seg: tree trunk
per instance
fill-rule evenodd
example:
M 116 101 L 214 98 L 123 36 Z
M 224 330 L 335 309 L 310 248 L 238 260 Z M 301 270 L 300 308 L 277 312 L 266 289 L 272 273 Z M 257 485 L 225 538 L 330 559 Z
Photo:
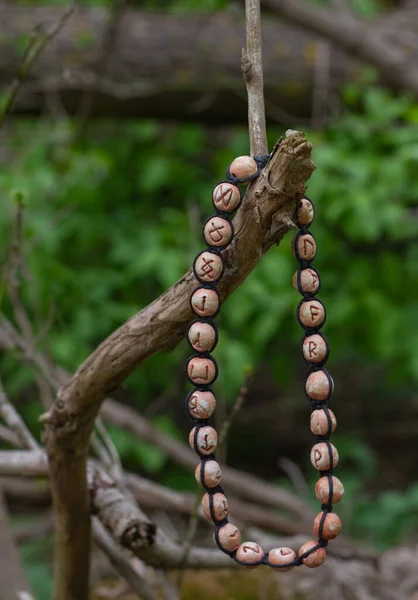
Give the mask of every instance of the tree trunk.
M 49 106 L 61 105 L 70 116 L 78 113 L 83 95 L 94 87 L 96 91 L 91 116 L 145 117 L 218 123 L 247 122 L 247 99 L 240 64 L 241 49 L 245 44 L 245 20 L 226 14 L 186 15 L 152 14 L 129 10 L 121 16 L 117 30 L 104 51 L 109 55 L 104 58 L 102 40 L 109 26 L 107 12 L 97 9 L 80 9 L 70 19 L 58 36 L 50 42 L 36 62 L 20 92 L 15 112 L 37 114 Z M 311 117 L 313 93 L 316 83 L 321 44 L 316 38 L 277 20 L 269 19 L 263 23 L 263 55 L 267 118 L 287 125 L 295 121 L 294 117 Z M 0 83 L 4 92 L 16 73 L 22 51 L 21 36 L 27 36 L 41 22 L 46 29 L 57 21 L 62 12 L 61 8 L 3 5 L 0 9 Z M 342 82 L 354 77 L 358 68 L 341 53 L 333 51 L 325 68 L 329 70 L 333 90 L 338 89 Z M 104 68 L 97 79 L 96 74 L 98 63 Z M 325 101 L 324 110 L 328 110 L 329 96 Z

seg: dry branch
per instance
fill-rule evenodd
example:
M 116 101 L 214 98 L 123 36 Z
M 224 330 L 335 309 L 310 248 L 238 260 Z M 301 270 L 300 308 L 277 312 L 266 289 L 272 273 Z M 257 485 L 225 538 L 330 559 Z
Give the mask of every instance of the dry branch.
M 377 68 L 385 82 L 396 89 L 410 90 L 418 98 L 418 68 L 405 56 L 405 52 L 401 45 L 390 43 L 377 26 L 360 20 L 352 14 L 342 10 L 328 7 L 320 8 L 298 0 L 262 0 L 263 5 L 283 17 L 289 22 L 330 41 L 338 48 L 357 58 L 361 59 Z
M 0 588 L 1 600 L 16 600 L 19 593 L 25 593 L 29 594 L 30 589 L 26 580 L 25 574 L 21 566 L 18 551 L 13 533 L 9 523 L 7 511 L 4 500 L 3 491 L 0 485 L 0 557 L 1 561 L 0 570 Z
M 189 447 L 156 428 L 145 418 L 132 408 L 108 398 L 101 407 L 101 415 L 109 422 L 128 431 L 138 438 L 162 449 L 172 460 L 193 471 L 197 463 L 195 454 Z M 258 503 L 271 505 L 295 515 L 299 523 L 306 521 L 310 526 L 311 519 L 307 505 L 294 494 L 268 482 L 252 475 L 235 469 L 226 465 L 222 465 L 223 480 L 230 492 Z M 6 351 L 21 351 L 21 359 L 40 371 L 54 389 L 58 389 L 59 382 L 64 383 L 70 380 L 70 375 L 61 368 L 54 365 L 17 332 L 12 325 L 4 316 L 0 315 L 0 347 Z M 293 530 L 287 533 L 292 534 Z
M 247 90 L 248 102 L 248 119 L 250 142 L 250 150 L 252 156 L 263 155 L 268 154 L 264 97 L 263 80 L 262 47 L 261 19 L 260 10 L 260 0 L 245 0 L 246 22 L 246 50 L 242 50 L 241 65 Z
M 66 600 L 73 597 L 83 600 L 87 597 L 90 528 L 89 515 L 89 494 L 85 475 L 90 436 L 101 405 L 106 395 L 118 386 L 143 361 L 157 351 L 171 349 L 181 340 L 192 317 L 189 298 L 196 282 L 190 270 L 184 277 L 158 299 L 115 331 L 88 357 L 68 383 L 59 390 L 56 401 L 44 418 L 44 440 L 49 459 L 51 488 L 56 519 L 56 535 L 55 571 L 57 584 L 56 600 Z M 234 219 L 235 235 L 234 241 L 224 252 L 225 272 L 219 286 L 220 298 L 225 299 L 243 282 L 269 248 L 278 243 L 293 225 L 296 203 L 304 194 L 306 181 L 315 169 L 310 157 L 312 147 L 301 132 L 290 131 L 282 142 L 275 147 L 271 160 L 256 182 L 249 187 L 243 205 Z
M 78 10 L 57 38 L 48 45 L 31 70 L 30 79 L 23 85 L 14 109 L 24 113 L 43 113 L 51 98 L 58 97 L 65 111 L 72 115 L 77 114 L 81 98 L 93 87 L 97 90 L 93 117 L 110 116 L 122 118 L 129 116 L 225 123 L 246 122 L 247 100 L 238 62 L 240 50 L 245 45 L 243 22 L 230 14 L 192 15 L 151 14 L 141 11 L 129 10 L 119 24 L 124 34 L 119 36 L 104 76 L 97 78 L 92 57 L 97 56 L 108 22 L 108 16 L 104 10 L 82 8 Z M 293 127 L 302 117 L 311 118 L 320 42 L 318 36 L 328 38 L 327 33 L 317 27 L 321 13 L 307 3 L 297 2 L 297 12 L 290 13 L 288 2 L 276 2 L 270 6 L 276 11 L 281 10 L 288 22 L 267 18 L 263 22 L 264 83 L 266 96 L 267 118 Z M 394 70 L 390 64 L 381 70 L 383 83 L 393 83 L 398 77 L 401 89 L 406 84 L 417 53 L 416 40 L 417 7 L 409 11 L 402 10 L 374 23 L 352 27 L 352 15 L 327 10 L 326 24 L 333 37 L 335 51 L 331 52 L 329 71 L 331 95 L 335 95 L 347 82 L 355 83 L 361 74 L 360 64 L 353 55 L 373 64 L 373 57 L 363 50 L 369 39 L 377 39 L 384 50 L 376 59 L 385 63 L 388 51 L 401 52 L 402 65 Z M 21 63 L 14 43 L 41 22 L 51 26 L 61 15 L 59 7 L 23 6 L 5 2 L 0 5 L 0 36 L 3 44 L 0 56 L 0 85 L 4 92 Z M 367 31 L 358 44 L 351 36 L 352 31 L 359 37 L 365 26 Z M 325 114 L 329 114 L 330 106 L 321 107 Z M 289 21 L 297 23 L 298 27 L 292 27 Z

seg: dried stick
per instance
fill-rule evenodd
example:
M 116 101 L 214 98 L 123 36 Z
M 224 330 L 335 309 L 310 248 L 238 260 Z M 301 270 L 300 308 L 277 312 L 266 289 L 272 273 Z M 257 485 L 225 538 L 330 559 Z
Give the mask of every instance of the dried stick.
M 2 488 L 0 487 L 0 555 L 1 559 L 0 576 L 0 592 L 2 600 L 16 600 L 16 598 L 23 597 L 23 594 L 29 594 L 30 589 L 26 580 L 25 574 L 20 563 L 19 554 L 15 538 L 10 525 Z
M 247 376 L 241 386 L 232 408 L 229 414 L 223 424 L 218 437 L 217 456 L 220 462 L 225 462 L 226 458 L 226 444 L 229 432 L 233 422 L 243 405 L 248 392 L 248 387 L 251 376 Z
M 88 490 L 92 498 L 92 509 L 103 525 L 109 532 L 115 541 L 131 551 L 139 558 L 151 566 L 167 569 L 178 569 L 182 563 L 182 546 L 171 541 L 161 530 L 155 526 L 129 496 L 117 488 L 113 479 L 95 464 L 90 461 L 88 473 Z M 47 477 L 50 473 L 47 455 L 41 451 L 22 451 L 0 451 L 0 476 L 37 477 Z M 229 557 L 212 548 L 194 547 L 190 550 L 187 566 L 191 568 L 206 568 L 210 569 L 229 568 L 235 568 L 239 565 L 230 562 Z
M 38 450 L 40 447 L 26 426 L 23 420 L 12 404 L 9 401 L 4 389 L 1 379 L 0 380 L 0 414 L 6 424 L 16 435 L 22 447 L 31 450 Z
M 39 26 L 32 34 L 24 54 L 22 62 L 17 74 L 12 83 L 2 109 L 0 111 L 0 129 L 3 124 L 5 119 L 13 108 L 18 94 L 23 82 L 29 73 L 33 65 L 48 43 L 59 33 L 73 13 L 76 7 L 76 3 L 74 3 L 66 10 L 53 28 L 48 33 L 42 34 L 39 31 Z
M 189 299 L 196 280 L 190 270 L 180 281 L 158 299 L 123 325 L 101 344 L 79 368 L 70 381 L 61 388 L 53 405 L 44 418 L 44 440 L 49 458 L 51 486 L 56 517 L 55 560 L 56 600 L 87 599 L 88 588 L 90 525 L 89 518 L 90 500 L 86 478 L 86 469 L 90 435 L 96 418 L 106 394 L 117 387 L 145 359 L 157 351 L 174 347 L 183 337 L 192 317 Z M 223 253 L 226 267 L 219 289 L 221 299 L 228 297 L 250 273 L 267 250 L 278 243 L 292 227 L 296 204 L 305 191 L 305 183 L 315 167 L 310 159 L 311 146 L 302 133 L 291 131 L 283 141 L 274 148 L 270 161 L 255 183 L 249 187 L 242 207 L 234 219 L 235 235 L 234 241 Z
M 156 595 L 144 577 L 135 568 L 130 558 L 127 553 L 117 546 L 112 538 L 107 532 L 104 527 L 98 519 L 94 517 L 92 523 L 92 531 L 95 544 L 105 553 L 116 570 L 130 585 L 133 591 L 143 600 L 156 600 Z
M 139 438 L 162 449 L 172 460 L 189 469 L 194 470 L 196 461 L 195 453 L 189 447 L 157 429 L 146 419 L 132 408 L 108 398 L 102 406 L 101 413 L 105 420 L 128 431 Z M 239 471 L 228 466 L 222 465 L 223 479 L 231 492 L 258 503 L 267 504 L 289 512 L 297 516 L 299 522 L 305 519 L 310 522 L 310 510 L 306 503 L 300 500 L 295 494 L 245 472 Z M 57 390 L 60 384 L 70 381 L 70 375 L 61 368 L 54 365 L 16 331 L 12 325 L 4 316 L 0 314 L 0 347 L 6 351 L 14 351 L 18 350 L 22 353 L 20 359 L 39 370 L 49 383 L 53 389 Z
M 250 142 L 250 151 L 252 156 L 263 155 L 268 154 L 263 84 L 262 51 L 261 20 L 260 9 L 260 0 L 245 0 L 246 24 L 246 50 L 242 49 L 241 62 L 241 66 L 243 73 L 247 91 L 248 99 L 248 118 Z

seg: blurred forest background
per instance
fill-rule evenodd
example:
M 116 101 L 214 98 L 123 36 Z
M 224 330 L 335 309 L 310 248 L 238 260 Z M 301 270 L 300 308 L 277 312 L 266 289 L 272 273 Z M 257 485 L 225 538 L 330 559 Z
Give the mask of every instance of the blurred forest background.
M 7 291 L 18 206 L 23 205 L 23 261 L 19 273 L 21 294 L 34 328 L 37 348 L 71 372 L 118 326 L 157 297 L 183 275 L 202 246 L 201 224 L 211 213 L 211 190 L 235 156 L 249 153 L 244 84 L 239 65 L 245 31 L 242 3 L 225 0 L 153 0 L 110 4 L 90 0 L 84 13 L 76 13 L 37 62 L 22 87 L 14 112 L 0 129 L 0 258 L 1 262 L 0 311 L 10 320 L 17 318 Z M 313 145 L 316 168 L 306 191 L 317 207 L 312 230 L 319 246 L 315 266 L 324 281 L 320 296 L 329 311 L 325 331 L 332 351 L 328 365 L 336 386 L 332 406 L 340 423 L 334 439 L 340 454 L 339 475 L 347 491 L 339 510 L 346 536 L 379 550 L 416 542 L 418 534 L 418 487 L 415 448 L 418 430 L 418 103 L 413 91 L 390 88 L 377 69 L 349 57 L 329 42 L 292 25 L 266 8 L 264 53 L 269 147 L 290 127 L 303 130 Z M 305 370 L 299 351 L 301 331 L 294 316 L 299 297 L 291 284 L 296 265 L 288 235 L 280 246 L 272 250 L 225 305 L 219 318 L 220 342 L 214 354 L 221 367 L 216 389 L 219 400 L 215 421 L 218 428 L 233 405 L 244 379 L 249 378 L 244 404 L 234 422 L 227 445 L 227 463 L 291 490 L 296 482 L 288 475 L 298 466 L 307 503 L 318 509 L 313 491 L 316 475 L 309 463 L 311 436 L 308 424 L 309 409 L 302 388 Z M 185 341 L 172 352 L 153 356 L 113 395 L 145 416 L 157 429 L 186 444 L 189 428 L 183 400 L 189 388 L 182 369 L 189 350 Z M 108 426 L 125 468 L 177 490 L 195 491 L 193 475 L 161 449 L 112 424 Z M 50 7 L 26 1 L 2 3 L 0 75 L 3 100 L 35 22 L 54 21 L 66 3 L 54 2 Z M 42 406 L 37 372 L 4 347 L 0 355 L 0 368 L 7 392 L 37 437 Z M 27 575 L 40 600 L 51 593 L 52 532 L 35 539 L 23 535 L 20 550 Z M 359 20 L 384 23 L 388 11 L 402 11 L 402 6 L 388 0 L 347 0 L 345 5 Z M 41 517 L 12 499 L 8 502 L 15 531 L 20 532 Z M 205 26 L 223 34 L 204 59 Z M 91 76 L 83 89 L 71 71 L 81 65 Z M 117 33 L 125 10 L 134 11 L 129 31 Z M 221 588 L 212 598 L 256 598 Z M 400 25 L 407 44 L 418 46 L 417 31 L 410 34 Z M 321 9 L 326 2 L 310 2 L 311 7 Z

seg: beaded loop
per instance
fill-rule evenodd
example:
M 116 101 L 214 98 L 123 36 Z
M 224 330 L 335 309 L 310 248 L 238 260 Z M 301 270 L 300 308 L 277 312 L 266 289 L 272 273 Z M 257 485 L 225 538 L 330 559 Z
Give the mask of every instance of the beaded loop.
M 327 405 L 333 390 L 333 381 L 324 366 L 329 356 L 329 347 L 326 339 L 319 331 L 326 321 L 326 311 L 323 303 L 315 297 L 320 288 L 320 276 L 311 264 L 316 255 L 316 243 L 308 228 L 314 217 L 314 206 L 308 198 L 304 197 L 298 208 L 298 226 L 300 230 L 293 243 L 294 254 L 301 266 L 293 278 L 293 284 L 303 297 L 297 308 L 297 320 L 305 332 L 301 342 L 301 350 L 308 367 L 304 388 L 312 408 L 310 428 L 318 440 L 311 453 L 311 462 L 321 475 L 314 490 L 323 510 L 315 518 L 314 531 L 319 541 L 308 541 L 296 552 L 289 548 L 276 548 L 266 552 L 255 542 L 241 542 L 241 532 L 228 519 L 228 502 L 220 484 L 222 476 L 221 469 L 216 460 L 217 433 L 209 423 L 217 403 L 211 387 L 218 374 L 217 363 L 210 354 L 218 342 L 218 332 L 213 320 L 219 312 L 221 303 L 217 285 L 224 272 L 223 250 L 233 241 L 234 233 L 231 216 L 241 203 L 243 195 L 238 185 L 255 181 L 271 155 L 258 157 L 238 157 L 227 169 L 227 179 L 217 184 L 211 195 L 216 214 L 205 221 L 203 228 L 203 238 L 208 247 L 198 254 L 193 265 L 194 274 L 199 284 L 190 297 L 190 305 L 197 318 L 190 326 L 187 333 L 189 344 L 195 352 L 186 362 L 186 377 L 196 387 L 186 396 L 186 409 L 194 424 L 189 437 L 190 444 L 201 460 L 195 471 L 196 481 L 206 490 L 202 502 L 203 514 L 214 523 L 214 540 L 219 549 L 239 564 L 251 569 L 263 564 L 283 573 L 297 566 L 317 567 L 325 561 L 328 541 L 336 537 L 341 529 L 341 521 L 333 512 L 332 502 L 340 502 L 344 492 L 342 484 L 332 473 L 338 462 L 338 452 L 329 440 L 336 426 L 336 417 Z

